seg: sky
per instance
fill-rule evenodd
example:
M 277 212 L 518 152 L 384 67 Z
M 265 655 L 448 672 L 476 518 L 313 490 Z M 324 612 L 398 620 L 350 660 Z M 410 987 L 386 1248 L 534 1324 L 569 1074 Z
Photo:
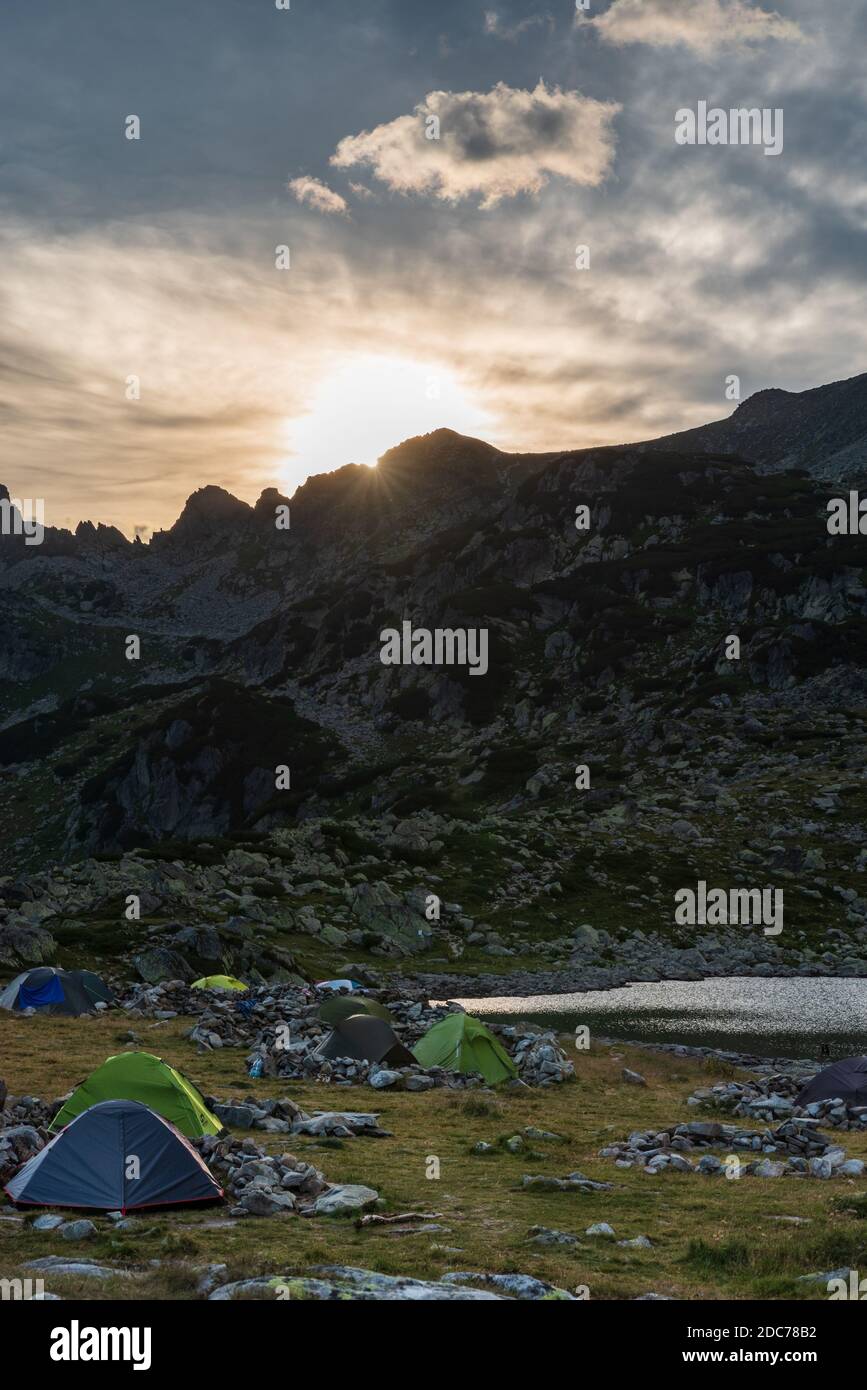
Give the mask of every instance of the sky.
M 194 489 L 215 483 L 252 502 L 267 485 L 292 493 L 308 474 L 375 459 L 401 439 L 446 425 L 513 451 L 544 451 L 649 438 L 730 414 L 727 379 L 737 375 L 742 399 L 769 385 L 796 391 L 867 370 L 866 0 L 581 0 L 437 0 L 292 0 L 287 9 L 270 0 L 42 0 L 5 9 L 0 64 L 0 477 L 14 497 L 43 499 L 49 523 L 73 526 L 84 517 L 144 535 L 171 524 Z M 676 138 L 678 110 L 708 106 L 783 110 L 784 145 L 776 157 L 757 145 L 681 145 Z

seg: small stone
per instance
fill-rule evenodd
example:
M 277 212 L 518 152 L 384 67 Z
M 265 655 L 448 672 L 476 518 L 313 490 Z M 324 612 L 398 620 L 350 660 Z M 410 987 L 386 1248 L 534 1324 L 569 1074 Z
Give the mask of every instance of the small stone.
M 92 1239 L 97 1233 L 96 1227 L 92 1221 L 85 1219 L 81 1219 L 70 1222 L 64 1222 L 58 1229 L 65 1240 L 83 1240 Z
M 199 1295 L 207 1297 L 225 1282 L 228 1269 L 227 1264 L 209 1264 L 202 1273 L 197 1283 L 196 1290 Z
M 56 1275 L 71 1275 L 77 1277 L 88 1277 L 103 1280 L 115 1277 L 129 1277 L 128 1271 L 100 1265 L 90 1260 L 69 1260 L 59 1256 L 45 1256 L 25 1263 L 24 1268 L 31 1269 Z
M 529 1232 L 529 1236 L 533 1243 L 543 1246 L 567 1245 L 572 1246 L 579 1244 L 577 1237 L 568 1233 L 541 1227 L 532 1227 Z
M 368 1084 L 375 1089 L 379 1090 L 388 1088 L 397 1085 L 402 1079 L 402 1072 L 387 1069 L 383 1069 L 369 1076 L 368 1080 Z
M 831 1163 L 826 1159 L 822 1157 L 814 1157 L 809 1160 L 809 1171 L 811 1176 L 819 1179 L 826 1180 L 832 1177 L 833 1172 Z
M 239 1204 L 243 1210 L 254 1216 L 270 1217 L 294 1210 L 295 1200 L 289 1192 L 279 1191 L 268 1191 L 258 1188 L 246 1192 L 241 1196 Z
M 747 1171 L 755 1176 L 762 1178 L 779 1178 L 786 1172 L 786 1166 L 784 1163 L 765 1159 L 749 1165 Z
M 707 1154 L 702 1156 L 698 1162 L 697 1167 L 698 1171 L 704 1174 L 711 1175 L 716 1175 L 721 1171 L 723 1166 L 721 1160 L 714 1155 Z
M 35 1218 L 32 1223 L 32 1229 L 40 1231 L 51 1231 L 64 1224 L 64 1219 L 58 1215 L 44 1214 Z

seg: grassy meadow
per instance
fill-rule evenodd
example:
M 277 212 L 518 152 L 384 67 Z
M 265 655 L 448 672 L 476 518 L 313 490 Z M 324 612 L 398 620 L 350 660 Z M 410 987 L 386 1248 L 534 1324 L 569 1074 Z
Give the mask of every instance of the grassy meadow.
M 867 1269 L 867 1201 L 855 1180 L 724 1178 L 668 1172 L 654 1178 L 598 1158 L 599 1148 L 638 1130 L 698 1117 L 684 1102 L 695 1087 L 732 1076 L 725 1066 L 616 1046 L 579 1054 L 576 1082 L 540 1091 L 395 1093 L 247 1078 L 241 1048 L 199 1054 L 185 1035 L 192 1020 L 130 1020 L 143 1048 L 157 1053 L 187 1073 L 205 1092 L 220 1097 L 289 1096 L 305 1109 L 375 1110 L 393 1138 L 338 1141 L 252 1134 L 274 1152 L 290 1151 L 314 1163 L 333 1182 L 363 1183 L 379 1190 L 385 1213 L 434 1212 L 439 1230 L 403 1234 L 386 1226 L 357 1229 L 353 1220 L 297 1217 L 231 1219 L 223 1208 L 135 1215 L 132 1230 L 118 1233 L 106 1217 L 95 1216 L 99 1236 L 79 1243 L 32 1229 L 30 1212 L 20 1219 L 8 1205 L 0 1207 L 0 1278 L 22 1276 L 24 1261 L 48 1254 L 95 1259 L 120 1271 L 111 1281 L 51 1276 L 45 1288 L 62 1296 L 104 1299 L 191 1298 L 204 1265 L 226 1263 L 231 1279 L 301 1272 L 316 1264 L 344 1263 L 385 1273 L 435 1278 L 451 1270 L 529 1273 L 570 1291 L 586 1285 L 591 1299 L 622 1300 L 650 1291 L 681 1299 L 826 1298 L 824 1286 L 798 1285 L 798 1276 L 846 1265 Z M 0 1071 L 12 1094 L 54 1098 L 69 1089 L 107 1056 L 122 1049 L 129 1024 L 119 1013 L 71 1020 L 0 1015 Z M 563 1176 L 575 1170 L 615 1186 L 601 1193 L 528 1193 L 519 1189 L 523 1173 Z M 527 1141 L 524 1152 L 474 1155 L 473 1144 L 507 1139 L 529 1125 L 558 1133 L 564 1142 Z M 586 1227 L 605 1220 L 620 1240 L 647 1235 L 654 1249 L 622 1249 L 608 1239 L 585 1236 Z M 534 1225 L 577 1235 L 579 1246 L 540 1247 L 527 1238 Z M 867 1135 L 840 1135 L 850 1157 L 867 1158 Z M 640 1071 L 649 1083 L 644 1089 L 620 1081 L 624 1064 Z M 425 1177 L 430 1157 L 439 1158 L 439 1180 Z

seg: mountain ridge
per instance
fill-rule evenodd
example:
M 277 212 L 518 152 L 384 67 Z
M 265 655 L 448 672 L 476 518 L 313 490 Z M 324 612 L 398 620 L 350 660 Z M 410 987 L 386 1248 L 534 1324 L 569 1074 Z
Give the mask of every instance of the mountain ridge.
M 738 456 L 769 472 L 801 468 L 824 481 L 849 485 L 867 479 L 867 377 L 865 373 L 795 393 L 778 387 L 760 389 L 738 405 L 730 416 L 693 428 L 630 444 L 527 453 L 503 451 L 487 442 L 444 427 L 402 441 L 385 451 L 375 468 L 350 463 L 308 478 L 290 498 L 273 485 L 266 487 L 254 504 L 246 503 L 221 486 L 205 483 L 189 496 L 176 521 L 168 529 L 155 532 L 146 544 L 165 545 L 167 540 L 223 525 L 271 518 L 273 506 L 291 504 L 315 514 L 325 500 L 332 506 L 342 485 L 347 489 L 349 501 L 392 488 L 398 491 L 410 481 L 424 490 L 424 472 L 464 485 L 469 462 L 476 466 L 475 484 L 503 485 L 547 466 L 556 458 L 574 458 L 632 449 L 642 452 L 705 452 Z M 45 528 L 54 551 L 70 553 L 76 542 L 92 543 L 96 532 L 103 547 L 134 543 L 117 528 L 83 519 L 72 533 L 62 528 Z M 0 483 L 0 499 L 9 497 L 8 487 Z M 336 479 L 331 485 L 316 480 Z
M 379 956 L 420 949 L 416 905 L 436 881 L 452 915 L 422 946 L 483 969 L 487 956 L 564 958 L 564 930 L 585 922 L 602 957 L 640 932 L 671 942 L 673 890 L 697 881 L 778 883 L 786 874 L 789 948 L 693 947 L 681 932 L 675 968 L 699 972 L 709 956 L 731 969 L 867 971 L 863 828 L 867 813 L 867 540 L 827 533 L 827 485 L 807 472 L 760 468 L 729 450 L 625 446 L 513 456 L 445 430 L 390 450 L 376 470 L 353 465 L 311 479 L 291 500 L 289 529 L 273 524 L 283 495 L 267 490 L 253 507 L 214 487 L 197 490 L 175 527 L 150 544 L 117 543 L 109 528 L 85 528 L 76 543 L 0 551 L 0 958 L 15 966 L 56 941 L 64 961 L 94 960 L 99 943 L 177 973 L 182 944 L 206 929 L 227 968 L 241 939 L 265 975 L 315 942 L 315 970 L 338 969 L 342 947 Z M 485 629 L 489 669 L 477 679 L 461 664 L 388 666 L 381 661 L 382 632 L 406 621 L 422 631 Z M 119 927 L 118 883 L 148 881 L 161 905 L 139 924 Z M 749 407 L 747 423 L 776 418 L 781 398 L 772 394 Z
M 646 442 L 641 448 L 733 452 L 745 457 L 765 471 L 802 468 L 815 477 L 836 485 L 853 486 L 864 482 L 867 475 L 867 374 L 863 374 L 796 393 L 774 388 L 760 390 L 738 405 L 733 414 L 725 419 Z

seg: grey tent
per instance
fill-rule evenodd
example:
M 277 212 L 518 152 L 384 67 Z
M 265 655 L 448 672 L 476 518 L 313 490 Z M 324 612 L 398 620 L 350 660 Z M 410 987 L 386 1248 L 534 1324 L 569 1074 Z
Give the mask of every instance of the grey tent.
M 867 1056 L 841 1059 L 817 1074 L 809 1081 L 796 1098 L 796 1104 L 802 1108 L 811 1103 L 829 1099 L 839 1099 L 852 1106 L 867 1105 Z
M 24 1164 L 4 1189 L 11 1201 L 17 1204 L 125 1211 L 140 1208 L 219 1200 L 224 1194 L 195 1149 L 168 1121 L 137 1101 L 113 1100 L 94 1105 L 71 1121 L 48 1145 Z
M 398 1066 L 416 1065 L 415 1059 L 397 1036 L 391 1026 L 380 1018 L 365 1014 L 352 1016 L 336 1023 L 331 1034 L 317 1050 L 317 1055 L 324 1059 L 349 1058 L 371 1062 L 382 1062 Z
M 94 1012 L 96 1002 L 111 1003 L 114 998 L 112 991 L 98 975 L 88 970 L 67 970 L 45 966 L 33 968 L 22 973 L 0 992 L 0 1007 L 16 1011 L 23 1011 L 28 1008 L 54 1015 L 78 1016 Z

